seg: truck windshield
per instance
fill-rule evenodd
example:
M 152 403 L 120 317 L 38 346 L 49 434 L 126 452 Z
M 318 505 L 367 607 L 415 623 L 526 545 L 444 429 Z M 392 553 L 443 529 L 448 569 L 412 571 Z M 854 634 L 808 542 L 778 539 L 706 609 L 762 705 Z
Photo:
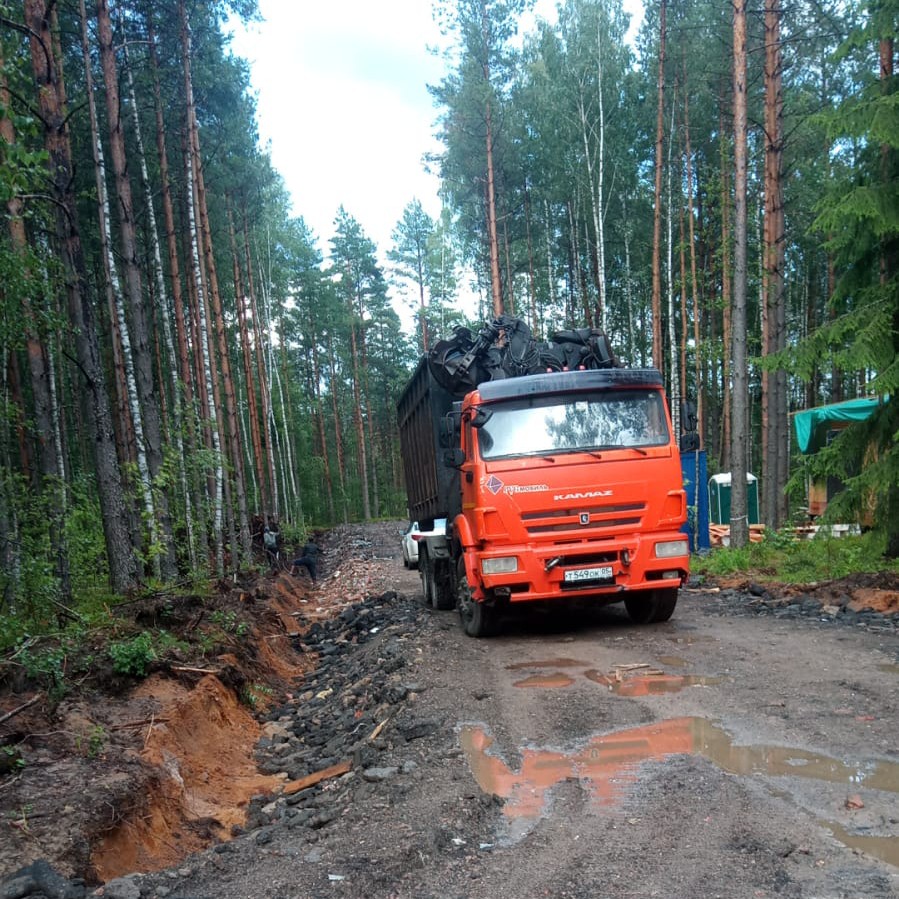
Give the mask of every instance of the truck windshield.
M 555 395 L 523 398 L 490 405 L 491 417 L 477 432 L 482 458 L 493 459 L 531 455 L 668 445 L 670 437 L 661 394 L 654 390 L 627 389 L 566 396 Z

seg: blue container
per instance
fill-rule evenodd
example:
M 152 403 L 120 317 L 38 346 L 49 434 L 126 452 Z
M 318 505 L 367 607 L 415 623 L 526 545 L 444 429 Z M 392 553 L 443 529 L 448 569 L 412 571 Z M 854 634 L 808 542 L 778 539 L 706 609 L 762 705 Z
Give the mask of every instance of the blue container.
M 694 451 L 681 453 L 683 483 L 687 494 L 688 520 L 681 530 L 689 536 L 691 552 L 710 548 L 709 523 L 709 502 L 706 451 Z

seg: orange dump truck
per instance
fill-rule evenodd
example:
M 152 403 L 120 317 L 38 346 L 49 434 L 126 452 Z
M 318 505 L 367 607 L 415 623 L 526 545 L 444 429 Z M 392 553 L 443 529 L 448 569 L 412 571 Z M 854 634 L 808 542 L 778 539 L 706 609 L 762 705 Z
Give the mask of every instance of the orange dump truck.
M 565 354 L 536 350 L 525 366 L 521 349 L 514 366 L 496 361 L 517 345 L 512 341 L 489 350 L 492 360 L 478 370 L 469 341 L 462 341 L 462 353 L 424 356 L 397 404 L 410 516 L 425 529 L 434 518 L 447 518 L 446 533 L 419 541 L 419 569 L 426 600 L 440 610 L 458 606 L 465 633 L 478 637 L 493 634 L 504 605 L 579 599 L 601 604 L 624 600 L 630 618 L 641 623 L 666 621 L 672 614 L 689 566 L 688 538 L 681 531 L 687 513 L 678 448 L 659 371 L 621 368 L 605 353 L 600 368 L 579 364 L 575 370 L 565 370 Z M 496 321 L 492 332 L 507 334 L 510 320 Z M 582 335 L 586 347 L 598 332 L 561 332 Z M 467 390 L 484 374 L 492 378 Z M 588 362 L 597 355 L 584 352 Z

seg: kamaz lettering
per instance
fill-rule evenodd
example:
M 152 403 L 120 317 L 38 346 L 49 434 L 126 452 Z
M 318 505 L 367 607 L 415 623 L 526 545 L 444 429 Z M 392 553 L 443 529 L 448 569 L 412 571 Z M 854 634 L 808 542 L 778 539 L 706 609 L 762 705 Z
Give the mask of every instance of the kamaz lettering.
M 554 496 L 554 502 L 563 501 L 587 499 L 602 497 L 609 497 L 613 496 L 613 491 L 609 490 L 605 491 L 577 492 L 576 493 L 560 494 Z

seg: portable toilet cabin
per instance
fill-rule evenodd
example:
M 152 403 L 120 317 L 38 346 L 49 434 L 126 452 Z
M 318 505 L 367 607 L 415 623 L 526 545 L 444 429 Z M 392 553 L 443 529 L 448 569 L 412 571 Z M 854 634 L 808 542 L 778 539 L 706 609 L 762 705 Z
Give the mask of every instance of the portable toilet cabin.
M 709 479 L 709 497 L 710 517 L 711 523 L 730 526 L 731 512 L 731 472 L 715 474 Z M 754 474 L 747 473 L 747 515 L 749 524 L 760 524 L 759 507 L 758 479 Z

